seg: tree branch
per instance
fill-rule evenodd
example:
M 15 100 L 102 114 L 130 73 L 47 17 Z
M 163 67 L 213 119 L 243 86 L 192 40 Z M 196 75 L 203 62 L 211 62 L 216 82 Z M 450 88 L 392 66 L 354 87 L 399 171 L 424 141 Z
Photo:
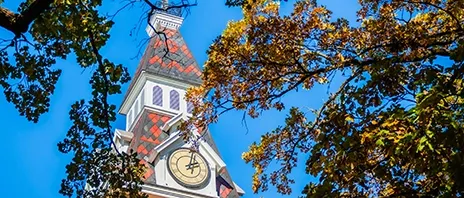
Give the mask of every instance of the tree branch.
M 98 69 L 98 71 L 102 77 L 104 82 L 105 86 L 103 86 L 104 93 L 102 94 L 103 112 L 104 119 L 105 123 L 106 126 L 104 130 L 106 130 L 106 135 L 108 135 L 108 139 L 112 142 L 111 143 L 115 150 L 119 155 L 121 154 L 112 138 L 111 127 L 110 120 L 109 122 L 108 114 L 109 104 L 107 100 L 108 96 L 110 83 L 105 72 L 105 66 L 103 62 L 101 54 L 99 52 L 98 48 L 96 47 L 94 35 L 93 35 L 92 31 L 88 31 L 90 43 L 92 47 L 92 50 L 97 59 Z
M 18 15 L 5 8 L 1 7 L 0 8 L 0 26 L 16 34 L 15 31 L 15 20 L 17 16 Z
M 51 4 L 55 1 L 51 0 L 37 0 L 32 2 L 27 9 L 20 13 L 14 13 L 6 8 L 0 7 L 0 26 L 10 31 L 16 35 L 18 37 L 23 33 L 27 32 L 31 23 L 35 20 L 43 13 L 51 8 Z

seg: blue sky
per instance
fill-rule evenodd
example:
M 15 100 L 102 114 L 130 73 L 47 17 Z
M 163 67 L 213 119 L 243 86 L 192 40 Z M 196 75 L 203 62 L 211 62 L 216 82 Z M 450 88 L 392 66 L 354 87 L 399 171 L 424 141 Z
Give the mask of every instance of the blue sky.
M 39 123 L 34 124 L 19 116 L 13 105 L 6 102 L 2 93 L 0 97 L 0 122 L 2 126 L 0 150 L 0 168 L 2 172 L 0 176 L 0 195 L 5 198 L 14 197 L 62 197 L 58 192 L 61 180 L 65 176 L 65 166 L 71 158 L 58 152 L 56 144 L 64 138 L 67 130 L 71 125 L 68 114 L 71 104 L 80 99 L 89 97 L 91 90 L 88 81 L 92 71 L 79 68 L 75 62 L 74 56 L 70 56 L 67 60 L 59 60 L 56 67 L 64 70 L 57 85 L 56 92 L 52 97 L 50 111 L 42 116 Z M 268 192 L 256 194 L 251 193 L 251 176 L 254 170 L 251 166 L 244 163 L 241 159 L 241 155 L 253 141 L 258 141 L 261 134 L 271 130 L 283 123 L 285 114 L 271 111 L 256 119 L 247 119 L 248 132 L 242 124 L 242 112 L 231 112 L 223 116 L 217 124 L 211 125 L 210 129 L 215 140 L 233 178 L 247 193 L 245 197 L 275 197 L 279 196 L 272 187 Z M 198 0 L 198 6 L 191 9 L 191 13 L 187 16 L 181 29 L 183 35 L 194 56 L 201 66 L 207 58 L 206 51 L 212 42 L 222 31 L 229 20 L 240 19 L 241 13 L 239 8 L 227 8 L 224 4 L 224 0 Z M 115 19 L 116 24 L 111 32 L 111 37 L 108 44 L 102 51 L 103 55 L 116 63 L 121 63 L 128 67 L 132 75 L 135 71 L 139 58 L 134 59 L 138 50 L 138 41 L 146 36 L 145 32 L 141 30 L 138 36 L 130 36 L 130 29 L 136 25 L 140 10 L 135 8 L 120 13 Z M 327 96 L 327 89 L 320 87 L 310 91 L 288 93 L 283 99 L 287 107 L 296 106 L 304 108 L 317 108 Z M 331 0 L 321 2 L 332 10 L 337 18 L 343 16 L 354 22 L 357 5 L 356 0 Z M 287 197 L 296 197 L 302 189 L 312 178 L 304 174 L 304 166 L 298 166 L 293 174 L 297 182 L 294 186 L 294 194 Z M 106 1 L 103 10 L 114 13 L 121 5 L 119 0 Z M 123 129 L 125 125 L 125 117 L 120 115 L 112 127 Z M 282 13 L 288 13 L 292 7 L 292 2 L 282 3 Z M 110 102 L 120 105 L 122 100 L 123 94 L 111 97 Z M 14 10 L 19 2 L 6 1 L 5 6 Z M 0 38 L 10 38 L 11 34 L 1 28 Z M 127 84 L 122 90 L 127 90 Z M 303 154 L 300 161 L 304 160 Z

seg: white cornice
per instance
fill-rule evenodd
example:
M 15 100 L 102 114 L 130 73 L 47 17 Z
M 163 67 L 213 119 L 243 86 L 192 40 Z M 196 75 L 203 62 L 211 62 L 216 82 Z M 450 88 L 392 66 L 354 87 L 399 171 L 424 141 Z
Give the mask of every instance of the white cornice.
M 132 137 L 133 137 L 133 133 L 117 129 L 115 131 L 115 137 L 119 138 L 126 141 L 131 141 Z
M 145 72 L 143 71 L 142 71 L 139 76 L 134 80 L 136 80 L 133 87 L 129 87 L 128 91 L 127 89 L 128 95 L 126 98 L 125 97 L 122 103 L 118 113 L 125 115 L 126 115 L 130 108 L 130 103 L 131 105 L 137 96 L 138 95 L 134 93 L 139 93 L 146 81 L 146 77 L 144 77 Z
M 156 28 L 157 31 L 161 31 L 165 29 L 172 29 L 176 30 L 179 29 L 182 24 L 183 20 L 183 18 L 178 16 L 173 15 L 162 12 L 158 12 L 154 14 L 153 14 L 150 20 L 150 25 L 147 26 L 146 30 L 147 34 L 151 37 L 153 36 L 155 32 L 152 28 Z
M 169 78 L 164 77 L 153 74 L 149 74 L 145 72 L 144 72 L 146 76 L 147 80 L 154 81 L 152 82 L 162 83 L 166 85 L 182 89 L 186 89 L 193 86 L 194 85 L 185 82 L 179 81 L 181 80 L 176 80 Z
M 123 152 L 127 152 L 127 151 L 129 144 L 127 143 L 131 141 L 133 137 L 133 133 L 117 129 L 116 128 L 114 134 L 113 138 L 113 142 L 115 143 L 113 148 L 118 151 Z
M 244 195 L 245 193 L 245 191 L 239 186 L 234 182 L 233 183 L 234 187 L 236 190 L 240 195 Z
M 174 143 L 174 142 L 180 138 L 180 133 L 178 130 L 177 132 L 170 134 L 170 136 L 160 144 L 155 147 L 154 150 L 158 152 L 156 153 L 159 153 L 165 149 L 170 145 Z
M 187 116 L 183 113 L 181 113 L 177 115 L 166 122 L 161 128 L 162 131 L 168 131 L 171 127 L 177 123 L 182 120 L 187 120 Z
M 145 184 L 142 188 L 142 192 L 150 194 L 164 197 L 169 198 L 181 198 L 179 197 L 186 198 L 216 198 L 219 196 L 208 196 L 203 194 L 199 194 L 192 192 L 190 192 L 182 191 L 178 189 L 174 189 L 163 186 L 153 185 L 149 185 Z

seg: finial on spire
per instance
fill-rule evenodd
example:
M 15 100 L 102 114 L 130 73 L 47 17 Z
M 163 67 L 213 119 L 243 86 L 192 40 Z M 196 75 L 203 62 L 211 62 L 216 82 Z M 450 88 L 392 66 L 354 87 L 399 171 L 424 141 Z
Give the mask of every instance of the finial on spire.
M 162 8 L 166 10 L 168 7 L 168 0 L 162 0 Z

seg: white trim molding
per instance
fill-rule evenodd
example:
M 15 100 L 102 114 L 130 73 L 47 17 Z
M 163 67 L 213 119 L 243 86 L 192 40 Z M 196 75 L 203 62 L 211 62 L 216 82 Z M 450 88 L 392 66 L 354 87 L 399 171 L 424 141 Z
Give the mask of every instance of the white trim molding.
M 152 27 L 156 28 L 157 31 L 161 31 L 164 29 L 172 29 L 177 30 L 181 26 L 183 22 L 183 18 L 178 16 L 173 15 L 162 12 L 156 12 L 155 14 L 151 16 L 150 23 L 151 24 L 147 26 L 146 30 L 147 34 L 151 37 L 153 36 L 155 32 Z
M 178 189 L 174 189 L 167 187 L 156 185 L 148 185 L 146 184 L 142 186 L 142 192 L 149 194 L 160 196 L 168 198 L 216 198 L 219 196 L 210 196 L 203 194 L 199 194 L 191 192 L 182 191 Z
M 113 141 L 115 144 L 114 146 L 117 148 L 113 148 L 120 152 L 127 152 L 130 142 L 131 141 L 133 137 L 133 133 L 117 129 L 114 131 Z
M 180 140 L 180 132 L 178 131 L 170 135 L 170 137 L 169 137 L 160 144 L 153 149 L 159 153 L 166 149 L 167 148 L 172 144 L 178 140 L 179 138 Z
M 181 113 L 177 115 L 166 122 L 161 128 L 162 131 L 167 131 L 173 126 L 177 123 L 182 120 L 186 121 L 187 120 L 187 116 L 183 113 Z
M 234 187 L 239 194 L 241 196 L 245 194 L 245 191 L 234 182 L 233 183 Z
M 206 154 L 213 159 L 218 167 L 217 170 L 219 170 L 225 167 L 226 165 L 224 161 L 221 158 L 212 148 L 209 144 L 204 141 L 200 141 L 200 153 L 205 154 Z M 205 152 L 202 152 L 203 151 Z
M 116 137 L 122 139 L 126 141 L 130 141 L 133 137 L 133 133 L 126 131 L 118 129 L 116 129 L 115 132 L 115 139 Z

